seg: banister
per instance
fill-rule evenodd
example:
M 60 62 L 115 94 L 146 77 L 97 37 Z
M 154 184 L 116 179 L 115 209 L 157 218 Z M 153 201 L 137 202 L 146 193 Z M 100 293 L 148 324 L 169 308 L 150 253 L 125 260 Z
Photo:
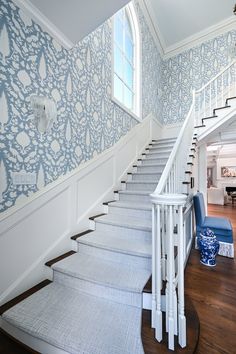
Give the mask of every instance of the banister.
M 168 160 L 162 174 L 158 184 L 153 194 L 154 195 L 162 193 L 165 186 L 166 180 L 167 179 L 173 165 L 175 157 L 181 142 L 187 123 L 188 123 L 195 105 L 195 90 L 193 90 L 193 101 L 189 111 L 183 125 L 182 126 L 180 132 L 172 150 Z
M 195 91 L 196 93 L 197 94 L 201 92 L 214 81 L 219 77 L 232 66 L 236 63 L 236 59 L 234 60 L 229 64 L 219 73 L 214 77 L 211 80 L 198 90 Z

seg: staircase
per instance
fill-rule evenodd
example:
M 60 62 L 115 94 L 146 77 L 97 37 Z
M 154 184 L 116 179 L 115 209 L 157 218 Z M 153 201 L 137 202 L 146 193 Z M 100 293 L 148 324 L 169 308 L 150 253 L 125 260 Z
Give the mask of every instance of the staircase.
M 0 308 L 1 318 L 1 328 L 24 344 L 42 353 L 49 353 L 126 354 L 139 354 L 144 353 L 141 338 L 141 311 L 143 307 L 143 289 L 151 275 L 152 236 L 152 207 L 150 201 L 150 194 L 154 191 L 174 145 L 174 139 L 163 139 L 151 143 L 134 166 L 132 173 L 128 173 L 127 180 L 121 182 L 122 190 L 114 192 L 115 200 L 104 204 L 105 214 L 98 215 L 90 218 L 90 229 L 72 237 L 73 247 L 77 252 L 72 251 L 45 264 L 53 268 L 53 282 L 46 281 L 41 289 L 22 301 L 22 298 L 11 301 Z

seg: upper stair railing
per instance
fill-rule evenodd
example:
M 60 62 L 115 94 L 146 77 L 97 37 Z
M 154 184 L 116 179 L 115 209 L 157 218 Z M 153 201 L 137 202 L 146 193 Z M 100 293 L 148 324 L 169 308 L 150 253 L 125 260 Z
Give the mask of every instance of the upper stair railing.
M 209 119 L 215 116 L 215 109 L 227 106 L 226 99 L 230 97 L 236 97 L 236 60 L 234 60 L 218 74 L 213 78 L 205 85 L 200 89 L 195 92 L 195 122 L 196 126 L 200 126 L 203 124 L 202 119 Z
M 178 136 L 161 177 L 155 191 L 151 196 L 151 200 L 153 204 L 152 214 L 152 327 L 155 328 L 155 336 L 158 341 L 161 341 L 163 337 L 162 328 L 162 291 L 165 290 L 165 300 L 166 332 L 168 332 L 168 345 L 169 349 L 174 350 L 174 335 L 178 336 L 178 342 L 181 347 L 186 347 L 186 325 L 184 295 L 184 269 L 191 247 L 193 235 L 192 218 L 192 199 L 184 189 L 183 181 L 185 180 L 187 163 L 191 154 L 192 142 L 195 127 L 199 125 L 202 126 L 202 119 L 205 118 L 215 116 L 213 109 L 226 106 L 228 97 L 236 96 L 236 61 L 234 61 L 205 85 L 199 91 L 193 91 L 193 97 L 192 104 Z

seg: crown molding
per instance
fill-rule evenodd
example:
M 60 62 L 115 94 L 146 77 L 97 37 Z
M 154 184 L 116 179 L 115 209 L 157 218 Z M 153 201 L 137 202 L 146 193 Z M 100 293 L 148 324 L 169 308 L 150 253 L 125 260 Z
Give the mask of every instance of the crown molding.
M 59 43 L 65 48 L 69 50 L 70 49 L 75 45 L 53 24 L 37 7 L 36 7 L 28 0 L 13 0 L 16 5 L 23 11 L 33 20 L 42 27 L 42 29 L 46 31 Z
M 140 6 L 153 37 L 163 60 L 168 59 L 177 55 L 184 51 L 194 47 L 214 38 L 226 32 L 231 30 L 236 29 L 236 17 L 233 15 L 222 21 L 199 32 L 182 40 L 171 46 L 167 46 L 165 41 L 158 26 L 154 17 L 154 11 L 150 2 L 150 0 L 138 0 Z
M 226 32 L 231 30 L 236 29 L 236 17 L 234 16 L 230 16 L 230 17 L 193 35 L 188 37 L 185 39 L 175 44 L 168 47 L 165 47 L 164 52 L 163 60 L 164 58 L 164 60 L 177 55 L 184 51 L 189 50 L 189 49 L 201 44 L 218 36 Z

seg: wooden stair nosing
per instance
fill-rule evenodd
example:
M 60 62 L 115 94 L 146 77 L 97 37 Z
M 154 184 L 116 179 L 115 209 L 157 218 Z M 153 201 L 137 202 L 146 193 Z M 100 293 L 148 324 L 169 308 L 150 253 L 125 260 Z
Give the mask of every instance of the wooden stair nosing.
M 229 100 L 236 99 L 236 97 L 234 96 L 232 97 L 230 97 L 226 99 L 226 105 L 227 105 Z
M 111 203 L 116 202 L 116 200 L 110 200 L 112 201 L 104 202 L 103 205 L 109 205 Z M 93 231 L 92 229 L 91 231 Z
M 80 237 L 94 231 L 94 230 L 89 229 L 87 230 L 86 230 L 71 237 L 72 240 L 75 240 Z
M 41 282 L 37 284 L 31 288 L 27 290 L 21 294 L 12 299 L 1 306 L 0 307 L 0 315 L 2 315 L 5 311 L 9 310 L 9 309 L 22 301 L 49 284 L 53 282 L 52 281 L 48 279 L 46 279 Z
M 194 126 L 195 129 L 200 128 L 206 127 L 206 125 L 201 125 L 197 126 Z
M 57 257 L 54 257 L 56 258 L 50 260 L 45 263 L 46 266 L 50 267 L 54 264 L 60 261 L 61 260 L 66 258 L 76 253 L 77 252 L 72 250 L 70 251 L 69 251 Z
M 14 354 L 12 353 L 19 354 L 30 354 L 28 353 L 35 354 L 41 354 L 41 353 L 35 350 L 34 350 L 22 342 L 21 342 L 17 339 L 1 328 L 0 329 L 0 353 L 9 354 Z M 2 346 L 5 351 L 2 351 L 1 352 Z M 2 341 L 6 343 L 6 344 L 2 343 Z
M 185 171 L 185 174 L 192 174 L 192 171 Z
M 214 115 L 215 113 L 215 111 L 220 110 L 227 108 L 231 108 L 231 106 L 229 105 L 227 105 L 222 107 L 218 107 L 214 109 L 213 110 Z
M 92 221 L 96 218 L 98 218 L 102 216 L 106 215 L 108 214 L 102 213 L 100 214 L 98 214 L 88 218 L 90 219 L 88 220 L 92 220 Z
M 213 119 L 211 118 L 216 118 L 219 116 L 215 115 L 213 115 L 211 116 L 202 118 L 202 124 L 204 120 Z
M 187 165 L 193 165 L 191 166 L 195 165 L 191 162 L 187 162 Z

